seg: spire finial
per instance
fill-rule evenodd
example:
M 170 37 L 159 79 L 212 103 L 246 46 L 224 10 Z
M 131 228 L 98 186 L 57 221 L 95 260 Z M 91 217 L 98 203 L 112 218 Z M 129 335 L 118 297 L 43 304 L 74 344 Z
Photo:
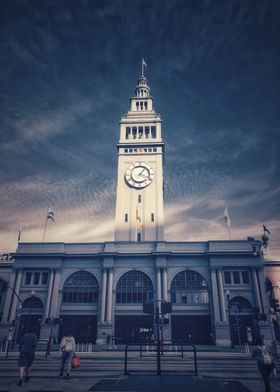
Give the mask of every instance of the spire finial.
M 148 68 L 147 64 L 143 57 L 142 58 L 142 75 L 140 76 L 144 76 L 144 71 L 145 67 Z

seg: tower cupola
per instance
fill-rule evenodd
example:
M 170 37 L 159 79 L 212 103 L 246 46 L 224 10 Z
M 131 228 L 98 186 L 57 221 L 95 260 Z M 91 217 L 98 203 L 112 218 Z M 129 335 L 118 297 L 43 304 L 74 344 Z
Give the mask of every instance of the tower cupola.
M 137 86 L 135 90 L 135 96 L 138 98 L 142 98 L 149 97 L 150 95 L 150 88 L 148 85 L 148 83 L 146 77 L 142 75 L 138 80 L 138 82 Z

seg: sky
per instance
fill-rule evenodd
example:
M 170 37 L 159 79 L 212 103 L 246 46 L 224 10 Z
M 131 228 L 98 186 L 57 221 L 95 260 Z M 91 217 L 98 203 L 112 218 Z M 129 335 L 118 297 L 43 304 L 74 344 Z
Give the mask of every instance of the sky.
M 72 242 L 96 242 L 113 240 L 117 172 L 117 144 L 119 136 L 119 120 L 129 109 L 129 102 L 141 72 L 141 57 L 145 58 L 148 68 L 146 75 L 154 98 L 154 104 L 163 121 L 163 136 L 166 146 L 164 174 L 165 188 L 165 240 L 170 241 L 192 241 L 229 240 L 229 234 L 223 215 L 226 204 L 230 215 L 232 239 L 261 238 L 263 223 L 270 231 L 270 253 L 272 258 L 280 260 L 280 145 L 279 114 L 280 88 L 280 5 L 278 0 L 101 0 L 39 0 L 1 0 L 0 20 L 0 252 L 15 251 L 17 246 L 18 228 L 22 227 L 21 242 L 42 241 L 48 206 L 55 212 L 55 222 L 48 221 L 45 241 Z

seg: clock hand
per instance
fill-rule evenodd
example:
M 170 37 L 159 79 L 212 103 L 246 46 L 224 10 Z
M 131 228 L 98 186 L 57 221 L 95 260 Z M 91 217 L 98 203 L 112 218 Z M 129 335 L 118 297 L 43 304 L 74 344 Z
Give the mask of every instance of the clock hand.
M 145 175 L 140 173 L 139 176 L 146 178 L 149 178 L 149 176 Z

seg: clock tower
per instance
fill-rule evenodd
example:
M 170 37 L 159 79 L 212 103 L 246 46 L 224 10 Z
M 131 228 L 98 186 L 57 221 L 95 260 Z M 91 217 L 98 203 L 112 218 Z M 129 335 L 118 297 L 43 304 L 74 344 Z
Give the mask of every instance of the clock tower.
M 161 133 L 161 119 L 159 114 L 155 112 L 153 104 L 153 98 L 147 81 L 143 71 L 138 81 L 134 96 L 130 100 L 130 109 L 127 114 L 122 117 L 120 121 L 120 138 L 117 146 L 118 150 L 118 172 L 115 225 L 115 241 L 161 241 L 164 239 L 163 226 L 163 178 L 164 146 Z

